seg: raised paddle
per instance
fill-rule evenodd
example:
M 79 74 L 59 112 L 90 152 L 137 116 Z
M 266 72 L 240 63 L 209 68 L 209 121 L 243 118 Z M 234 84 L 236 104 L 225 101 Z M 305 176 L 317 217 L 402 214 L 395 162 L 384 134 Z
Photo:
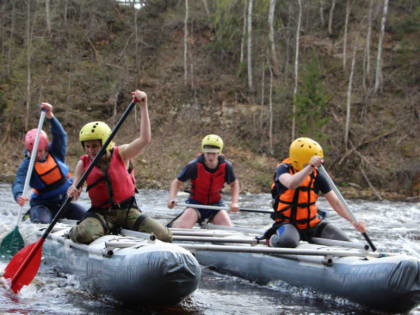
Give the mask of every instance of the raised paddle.
M 21 206 L 18 214 L 15 228 L 4 238 L 0 246 L 0 256 L 7 257 L 11 257 L 15 255 L 18 251 L 24 247 L 24 241 L 22 236 L 19 231 L 18 226 L 21 220 L 22 216 L 23 206 Z M 34 165 L 38 147 L 40 136 L 46 113 L 45 114 L 45 110 L 42 110 L 41 113 L 34 145 L 32 151 L 29 164 L 26 175 L 23 189 L 22 196 L 26 197 L 28 195 L 29 185 Z
M 66 208 L 73 198 L 67 197 L 65 201 L 39 240 L 23 248 L 14 256 L 6 267 L 3 277 L 11 280 L 11 288 L 16 294 L 24 285 L 28 285 L 34 278 L 40 266 L 42 253 L 42 245 Z M 94 159 L 83 174 L 76 186 L 78 189 L 81 188 L 84 182 L 96 163 L 105 152 L 107 147 L 114 137 L 120 127 L 137 101 L 134 97 L 132 101 L 128 106 L 118 122 Z
M 351 218 L 354 222 L 358 223 L 358 221 L 350 210 L 348 205 L 344 198 L 338 189 L 329 175 L 322 164 L 318 168 L 319 172 L 325 177 L 336 194 L 346 209 L 349 214 Z M 370 239 L 366 232 L 362 233 L 362 234 L 369 245 L 371 247 L 372 251 L 376 251 L 376 248 Z
M 181 203 L 177 203 L 177 206 L 183 207 L 187 207 L 200 209 L 217 210 L 230 210 L 230 208 L 226 206 L 215 206 L 207 205 L 191 204 Z M 267 214 L 271 214 L 274 212 L 270 210 L 257 209 L 249 208 L 241 208 L 238 210 L 245 212 L 263 213 Z

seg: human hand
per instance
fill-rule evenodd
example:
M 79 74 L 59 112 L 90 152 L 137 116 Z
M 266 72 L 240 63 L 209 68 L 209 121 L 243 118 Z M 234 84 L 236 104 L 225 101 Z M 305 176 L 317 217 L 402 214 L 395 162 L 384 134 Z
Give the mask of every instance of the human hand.
M 53 106 L 51 104 L 47 103 L 42 103 L 40 107 L 41 107 L 41 110 L 45 110 L 46 116 L 49 120 L 50 119 L 54 117 L 53 110 Z
M 22 208 L 25 204 L 29 199 L 30 198 L 21 195 L 17 198 L 17 202 Z
M 68 188 L 67 193 L 68 197 L 69 197 L 75 200 L 79 199 L 82 189 L 83 188 L 79 188 L 79 190 L 76 186 L 72 185 Z
M 175 207 L 176 205 L 176 200 L 172 199 L 168 200 L 168 205 L 167 205 L 169 209 L 171 209 Z
M 358 221 L 360 222 L 352 222 L 352 225 L 361 233 L 366 233 L 366 229 L 365 224 L 363 221 Z
M 236 202 L 232 202 L 230 205 L 230 211 L 233 212 L 238 212 L 240 211 L 239 206 L 240 205 Z
M 147 94 L 144 92 L 137 89 L 136 91 L 132 92 L 131 93 L 133 97 L 134 97 L 136 102 L 142 103 L 146 104 L 147 100 Z
M 311 167 L 316 168 L 320 166 L 320 165 L 324 163 L 324 159 L 322 157 L 315 155 L 310 159 L 309 164 Z

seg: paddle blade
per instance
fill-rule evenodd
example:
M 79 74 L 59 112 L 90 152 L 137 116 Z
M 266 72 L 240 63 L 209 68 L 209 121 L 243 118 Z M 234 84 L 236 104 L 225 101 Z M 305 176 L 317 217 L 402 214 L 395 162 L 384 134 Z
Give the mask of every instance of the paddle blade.
M 3 277 L 7 279 L 11 279 L 11 288 L 13 292 L 18 293 L 23 286 L 28 284 L 32 281 L 36 274 L 39 268 L 41 262 L 43 238 L 42 238 L 36 242 L 26 246 L 17 253 L 11 260 L 7 266 L 4 273 Z
M 24 241 L 18 229 L 18 226 L 16 226 L 13 231 L 10 232 L 3 240 L 0 246 L 0 256 L 3 257 L 8 257 L 8 258 L 12 257 L 20 250 L 24 247 Z

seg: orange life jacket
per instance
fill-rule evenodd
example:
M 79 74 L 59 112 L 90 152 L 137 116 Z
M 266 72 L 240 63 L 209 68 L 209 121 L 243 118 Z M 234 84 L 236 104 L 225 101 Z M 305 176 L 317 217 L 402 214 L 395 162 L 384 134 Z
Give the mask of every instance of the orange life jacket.
M 51 191 L 64 184 L 71 175 L 69 171 L 64 176 L 63 172 L 65 169 L 61 169 L 59 164 L 54 158 L 51 154 L 48 154 L 46 160 L 41 162 L 39 161 L 35 162 L 34 169 L 36 173 L 41 181 L 45 186 L 45 187 L 41 189 L 37 189 L 33 188 L 36 193 L 38 194 Z
M 292 224 L 299 229 L 307 229 L 316 226 L 320 221 L 317 211 L 316 203 L 318 196 L 314 189 L 315 179 L 317 175 L 317 171 L 315 170 L 309 175 L 308 175 L 296 189 L 288 189 L 281 193 L 277 193 L 275 197 L 274 210 L 275 210 L 273 218 L 276 222 L 287 222 Z M 295 174 L 296 172 L 290 162 L 289 157 L 281 162 L 280 164 L 287 164 L 291 175 Z

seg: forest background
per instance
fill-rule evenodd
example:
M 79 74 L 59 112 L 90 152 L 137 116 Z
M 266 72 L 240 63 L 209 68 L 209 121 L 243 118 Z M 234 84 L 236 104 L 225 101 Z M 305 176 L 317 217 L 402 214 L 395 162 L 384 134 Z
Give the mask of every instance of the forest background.
M 153 141 L 145 153 L 135 159 L 136 177 L 140 188 L 166 189 L 184 165 L 199 153 L 201 140 L 208 133 L 218 133 L 225 141 L 224 154 L 233 164 L 243 192 L 269 192 L 276 164 L 288 155 L 289 144 L 295 137 L 306 136 L 315 139 L 323 146 L 327 169 L 347 197 L 416 200 L 420 193 L 420 71 L 420 0 L 139 0 L 125 1 L 103 0 L 1 0 L 0 8 L 0 181 L 12 182 L 23 155 L 23 138 L 26 131 L 37 126 L 40 102 L 50 102 L 69 137 L 67 161 L 72 170 L 83 151 L 78 141 L 78 133 L 83 124 L 93 120 L 103 120 L 113 127 L 130 101 L 130 92 L 137 88 L 148 92 Z M 137 111 L 131 114 L 117 135 L 116 143 L 127 143 L 139 134 Z

